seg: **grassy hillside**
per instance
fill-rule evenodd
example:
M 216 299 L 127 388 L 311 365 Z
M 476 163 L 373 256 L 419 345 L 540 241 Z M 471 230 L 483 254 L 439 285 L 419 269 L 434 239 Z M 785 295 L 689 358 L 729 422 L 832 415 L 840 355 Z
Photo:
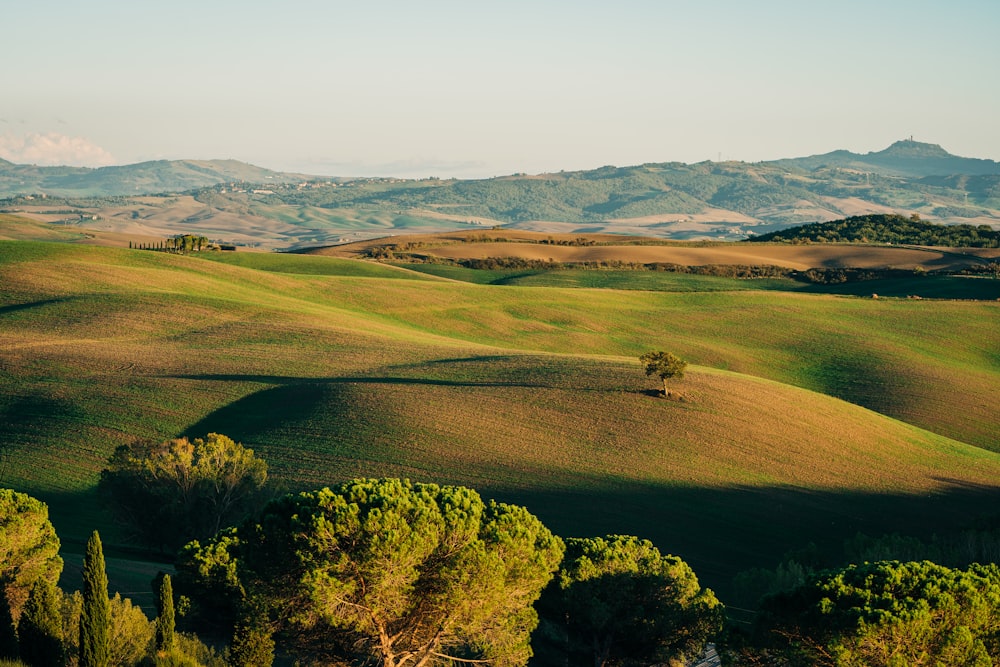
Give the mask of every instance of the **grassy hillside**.
M 258 450 L 289 489 L 318 485 L 360 475 L 395 475 L 475 486 L 489 496 L 525 503 L 561 534 L 636 533 L 689 560 L 709 584 L 724 587 L 730 574 L 751 564 L 767 564 L 810 539 L 829 547 L 858 531 L 927 533 L 961 524 L 995 504 L 1000 455 L 986 450 L 1000 440 L 994 413 L 1000 370 L 994 342 L 997 303 L 877 301 L 772 292 L 661 292 L 471 285 L 348 260 L 319 257 L 248 255 L 225 261 L 61 244 L 0 242 L 0 441 L 3 445 L 2 482 L 49 501 L 57 528 L 71 545 L 96 526 L 116 539 L 93 493 L 98 470 L 116 445 L 136 439 L 223 432 Z M 677 352 L 695 364 L 679 386 L 684 402 L 654 398 L 635 356 L 657 346 Z

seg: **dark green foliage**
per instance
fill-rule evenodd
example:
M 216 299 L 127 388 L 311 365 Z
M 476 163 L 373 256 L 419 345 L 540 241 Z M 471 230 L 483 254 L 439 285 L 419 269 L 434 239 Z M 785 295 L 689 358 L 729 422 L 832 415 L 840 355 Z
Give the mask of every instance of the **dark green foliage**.
M 545 664 L 642 665 L 666 663 L 678 664 L 688 661 L 700 652 L 708 639 L 722 628 L 723 608 L 711 590 L 701 588 L 691 568 L 677 556 L 663 556 L 649 541 L 630 536 L 609 536 L 605 538 L 568 539 L 565 559 L 557 577 L 546 590 L 539 604 L 544 621 L 539 637 L 545 652 Z
M 65 663 L 65 656 L 63 648 L 63 634 L 60 607 L 61 603 L 59 590 L 46 578 L 40 578 L 33 587 L 23 612 L 19 626 L 20 647 L 22 660 L 33 667 L 62 667 Z
M 181 234 L 168 239 L 168 248 L 178 252 L 184 252 L 199 251 L 208 246 L 208 239 L 204 236 L 188 234 Z
M 688 362 L 671 353 L 660 351 L 646 352 L 638 358 L 643 365 L 646 376 L 655 375 L 661 378 L 663 385 L 663 395 L 670 395 L 667 383 L 668 379 L 677 378 L 682 379 Z
M 205 592 L 228 591 L 236 608 L 247 599 L 260 599 L 285 631 L 296 631 L 304 641 L 323 641 L 349 647 L 387 666 L 431 660 L 439 653 L 467 659 L 487 659 L 498 665 L 521 665 L 530 657 L 529 635 L 538 622 L 532 604 L 562 559 L 563 543 L 522 507 L 484 502 L 473 489 L 387 480 L 356 480 L 334 488 L 288 496 L 268 504 L 258 523 L 247 523 L 237 530 L 225 532 L 203 546 L 195 542 L 184 549 L 178 568 L 188 581 Z
M 0 658 L 4 658 L 15 660 L 19 658 L 19 647 L 18 638 L 9 600 L 3 587 L 0 587 Z
M 108 596 L 108 583 L 102 546 L 98 532 L 94 531 L 87 543 L 83 566 L 82 606 L 79 625 L 79 667 L 106 667 L 109 663 L 109 644 L 110 604 Z
M 41 577 L 53 583 L 57 581 L 62 569 L 62 560 L 58 555 L 60 542 L 48 517 L 48 507 L 43 503 L 25 494 L 8 489 L 0 489 L 0 583 L 10 607 L 13 618 L 17 619 L 33 585 Z
M 172 649 L 174 644 L 175 618 L 172 583 L 169 574 L 163 574 L 157 591 L 157 607 L 158 615 L 156 621 L 155 645 L 157 650 L 166 652 Z
M 205 439 L 197 438 L 192 441 L 182 438 L 159 444 L 146 443 L 119 447 L 102 472 L 99 488 L 110 501 L 116 515 L 148 545 L 172 551 L 192 539 L 203 539 L 216 533 L 222 527 L 235 524 L 257 505 L 267 476 L 266 462 L 254 456 L 253 451 L 223 435 L 211 433 Z
M 748 241 L 763 242 L 822 243 L 826 242 L 847 243 L 884 243 L 955 247 L 1000 247 L 1000 231 L 996 231 L 986 225 L 974 226 L 965 224 L 955 225 L 943 225 L 921 221 L 917 216 L 906 217 L 893 214 L 880 214 L 849 217 L 841 220 L 803 225 L 753 237 Z
M 890 667 L 924 664 L 988 667 L 993 664 L 989 656 L 1000 655 L 1000 569 L 997 565 L 972 565 L 966 570 L 950 569 L 928 561 L 916 562 L 882 561 L 821 573 L 794 590 L 766 599 L 756 620 L 753 637 L 732 651 L 746 664 L 815 665 Z
M 175 646 L 170 652 L 156 656 L 153 663 L 154 667 L 227 667 L 227 661 L 212 648 L 200 640 L 196 635 L 181 633 L 176 633 L 175 638 Z M 266 663 L 261 663 L 262 667 L 266 667 Z
M 266 621 L 267 610 L 256 606 L 249 606 L 250 611 L 243 614 L 241 619 L 236 623 L 227 656 L 227 661 L 230 667 L 269 667 L 273 663 L 275 646 L 271 631 Z

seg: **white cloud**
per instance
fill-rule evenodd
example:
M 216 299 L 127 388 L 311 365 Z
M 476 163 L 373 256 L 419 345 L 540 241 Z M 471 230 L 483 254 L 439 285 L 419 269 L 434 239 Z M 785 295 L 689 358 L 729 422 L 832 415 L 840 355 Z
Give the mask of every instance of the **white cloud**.
M 72 137 L 52 132 L 16 136 L 9 134 L 0 135 L 0 157 L 15 163 L 48 166 L 56 165 L 97 167 L 115 164 L 115 159 L 108 151 L 82 137 Z

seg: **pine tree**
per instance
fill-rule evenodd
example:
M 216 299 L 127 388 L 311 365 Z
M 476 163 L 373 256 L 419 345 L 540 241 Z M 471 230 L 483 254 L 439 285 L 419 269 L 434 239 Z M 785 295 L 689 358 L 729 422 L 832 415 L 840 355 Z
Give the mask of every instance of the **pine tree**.
M 48 580 L 42 577 L 34 585 L 23 611 L 19 627 L 21 659 L 33 667 L 62 667 L 65 663 L 62 638 L 62 624 L 60 610 L 59 590 Z
M 0 581 L 0 659 L 5 659 L 16 660 L 19 656 L 18 639 L 5 586 Z
M 107 667 L 109 662 L 109 641 L 110 607 L 108 595 L 108 584 L 102 547 L 98 532 L 94 531 L 87 544 L 83 565 L 83 603 L 80 618 L 79 667 Z
M 174 640 L 175 618 L 171 578 L 168 574 L 163 574 L 160 583 L 158 593 L 158 616 L 156 620 L 156 651 L 168 652 L 173 648 Z

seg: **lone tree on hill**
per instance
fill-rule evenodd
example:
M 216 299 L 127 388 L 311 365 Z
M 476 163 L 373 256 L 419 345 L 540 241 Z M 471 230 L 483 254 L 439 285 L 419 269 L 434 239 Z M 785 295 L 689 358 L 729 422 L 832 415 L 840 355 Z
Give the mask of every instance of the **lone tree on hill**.
M 645 374 L 649 376 L 654 374 L 661 378 L 663 385 L 663 396 L 670 396 L 667 380 L 673 378 L 682 379 L 688 362 L 671 353 L 659 351 L 645 353 L 639 357 L 640 362 L 645 364 Z

